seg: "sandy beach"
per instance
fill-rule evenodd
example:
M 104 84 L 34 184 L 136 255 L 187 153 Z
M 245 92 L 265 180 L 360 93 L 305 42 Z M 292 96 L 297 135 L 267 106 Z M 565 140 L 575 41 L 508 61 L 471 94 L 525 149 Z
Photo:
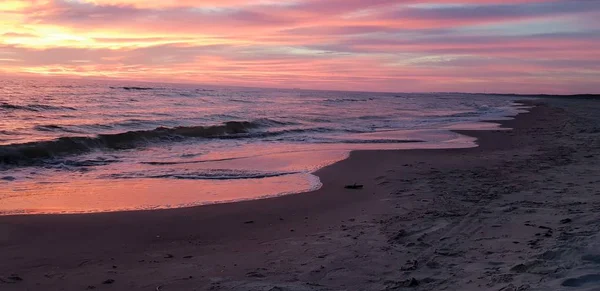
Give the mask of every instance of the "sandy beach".
M 384 151 L 355 151 L 350 158 L 316 172 L 324 186 L 317 191 L 262 200 L 170 210 L 70 215 L 0 216 L 0 290 L 361 290 L 600 290 L 600 164 L 600 102 L 593 100 L 539 99 L 528 104 L 536 106 L 529 112 L 501 124 L 514 130 L 468 131 L 459 132 L 478 138 L 479 147 L 470 149 Z M 345 189 L 344 184 L 361 183 L 365 188 L 357 190 Z

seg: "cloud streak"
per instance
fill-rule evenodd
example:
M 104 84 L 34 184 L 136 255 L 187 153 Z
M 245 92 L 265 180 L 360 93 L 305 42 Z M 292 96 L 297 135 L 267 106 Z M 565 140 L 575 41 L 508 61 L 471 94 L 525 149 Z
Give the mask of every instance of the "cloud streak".
M 469 91 L 579 93 L 597 90 L 595 82 L 600 76 L 600 31 L 597 24 L 600 17 L 600 2 L 593 0 L 429 0 L 419 1 L 375 0 L 371 1 L 343 0 L 244 1 L 240 0 L 162 1 L 116 0 L 12 0 L 0 3 L 0 70 L 6 74 L 31 74 L 103 77 L 148 80 L 163 80 L 241 85 L 389 91 Z

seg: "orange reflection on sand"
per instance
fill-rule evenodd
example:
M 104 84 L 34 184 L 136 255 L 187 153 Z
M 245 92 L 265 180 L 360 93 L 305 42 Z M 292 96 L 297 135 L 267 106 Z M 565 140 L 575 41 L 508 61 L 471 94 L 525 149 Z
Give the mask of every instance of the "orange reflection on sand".
M 146 210 L 182 207 L 222 202 L 243 200 L 308 191 L 320 186 L 317 177 L 307 174 L 295 174 L 284 176 L 260 179 L 220 180 L 129 179 L 117 180 L 90 180 L 61 183 L 48 183 L 44 184 L 23 182 L 15 184 L 0 191 L 0 214 L 6 215 L 24 213 L 30 214 L 53 213 L 76 213 L 105 212 L 127 210 Z M 14 209 L 20 209 L 17 213 Z

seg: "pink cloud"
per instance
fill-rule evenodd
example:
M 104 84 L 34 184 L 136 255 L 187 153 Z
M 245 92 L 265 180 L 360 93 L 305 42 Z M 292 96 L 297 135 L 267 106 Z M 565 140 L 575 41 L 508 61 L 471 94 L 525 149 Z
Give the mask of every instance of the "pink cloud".
M 0 31 L 0 62 L 6 71 L 15 73 L 44 72 L 51 74 L 157 80 L 189 81 L 262 86 L 306 87 L 340 89 L 408 91 L 452 91 L 503 90 L 507 83 L 524 92 L 552 84 L 556 91 L 585 91 L 592 87 L 594 77 L 600 77 L 600 33 L 597 20 L 600 13 L 600 1 L 542 0 L 465 0 L 456 5 L 454 0 L 403 1 L 391 0 L 363 1 L 359 0 L 249 1 L 141 1 L 135 0 L 39 1 L 29 0 L 21 12 L 10 11 L 11 30 Z M 568 28 L 557 21 L 566 17 L 581 20 Z M 480 28 L 490 24 L 496 25 L 496 30 Z M 548 31 L 542 31 L 540 22 L 548 26 Z

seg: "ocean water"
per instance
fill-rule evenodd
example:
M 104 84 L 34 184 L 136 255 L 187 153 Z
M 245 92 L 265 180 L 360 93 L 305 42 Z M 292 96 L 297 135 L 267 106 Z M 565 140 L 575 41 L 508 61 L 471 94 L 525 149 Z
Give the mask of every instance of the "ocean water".
M 351 150 L 372 149 L 451 148 L 476 146 L 474 139 L 454 133 L 449 129 L 493 129 L 497 125 L 480 121 L 506 119 L 526 109 L 514 102 L 515 97 L 489 96 L 482 94 L 435 93 L 423 94 L 318 91 L 292 89 L 264 89 L 200 85 L 54 79 L 2 79 L 0 83 L 0 214 L 69 213 L 135 210 L 180 207 L 259 198 L 310 191 L 321 187 L 319 179 L 312 174 L 315 170 L 346 158 Z

